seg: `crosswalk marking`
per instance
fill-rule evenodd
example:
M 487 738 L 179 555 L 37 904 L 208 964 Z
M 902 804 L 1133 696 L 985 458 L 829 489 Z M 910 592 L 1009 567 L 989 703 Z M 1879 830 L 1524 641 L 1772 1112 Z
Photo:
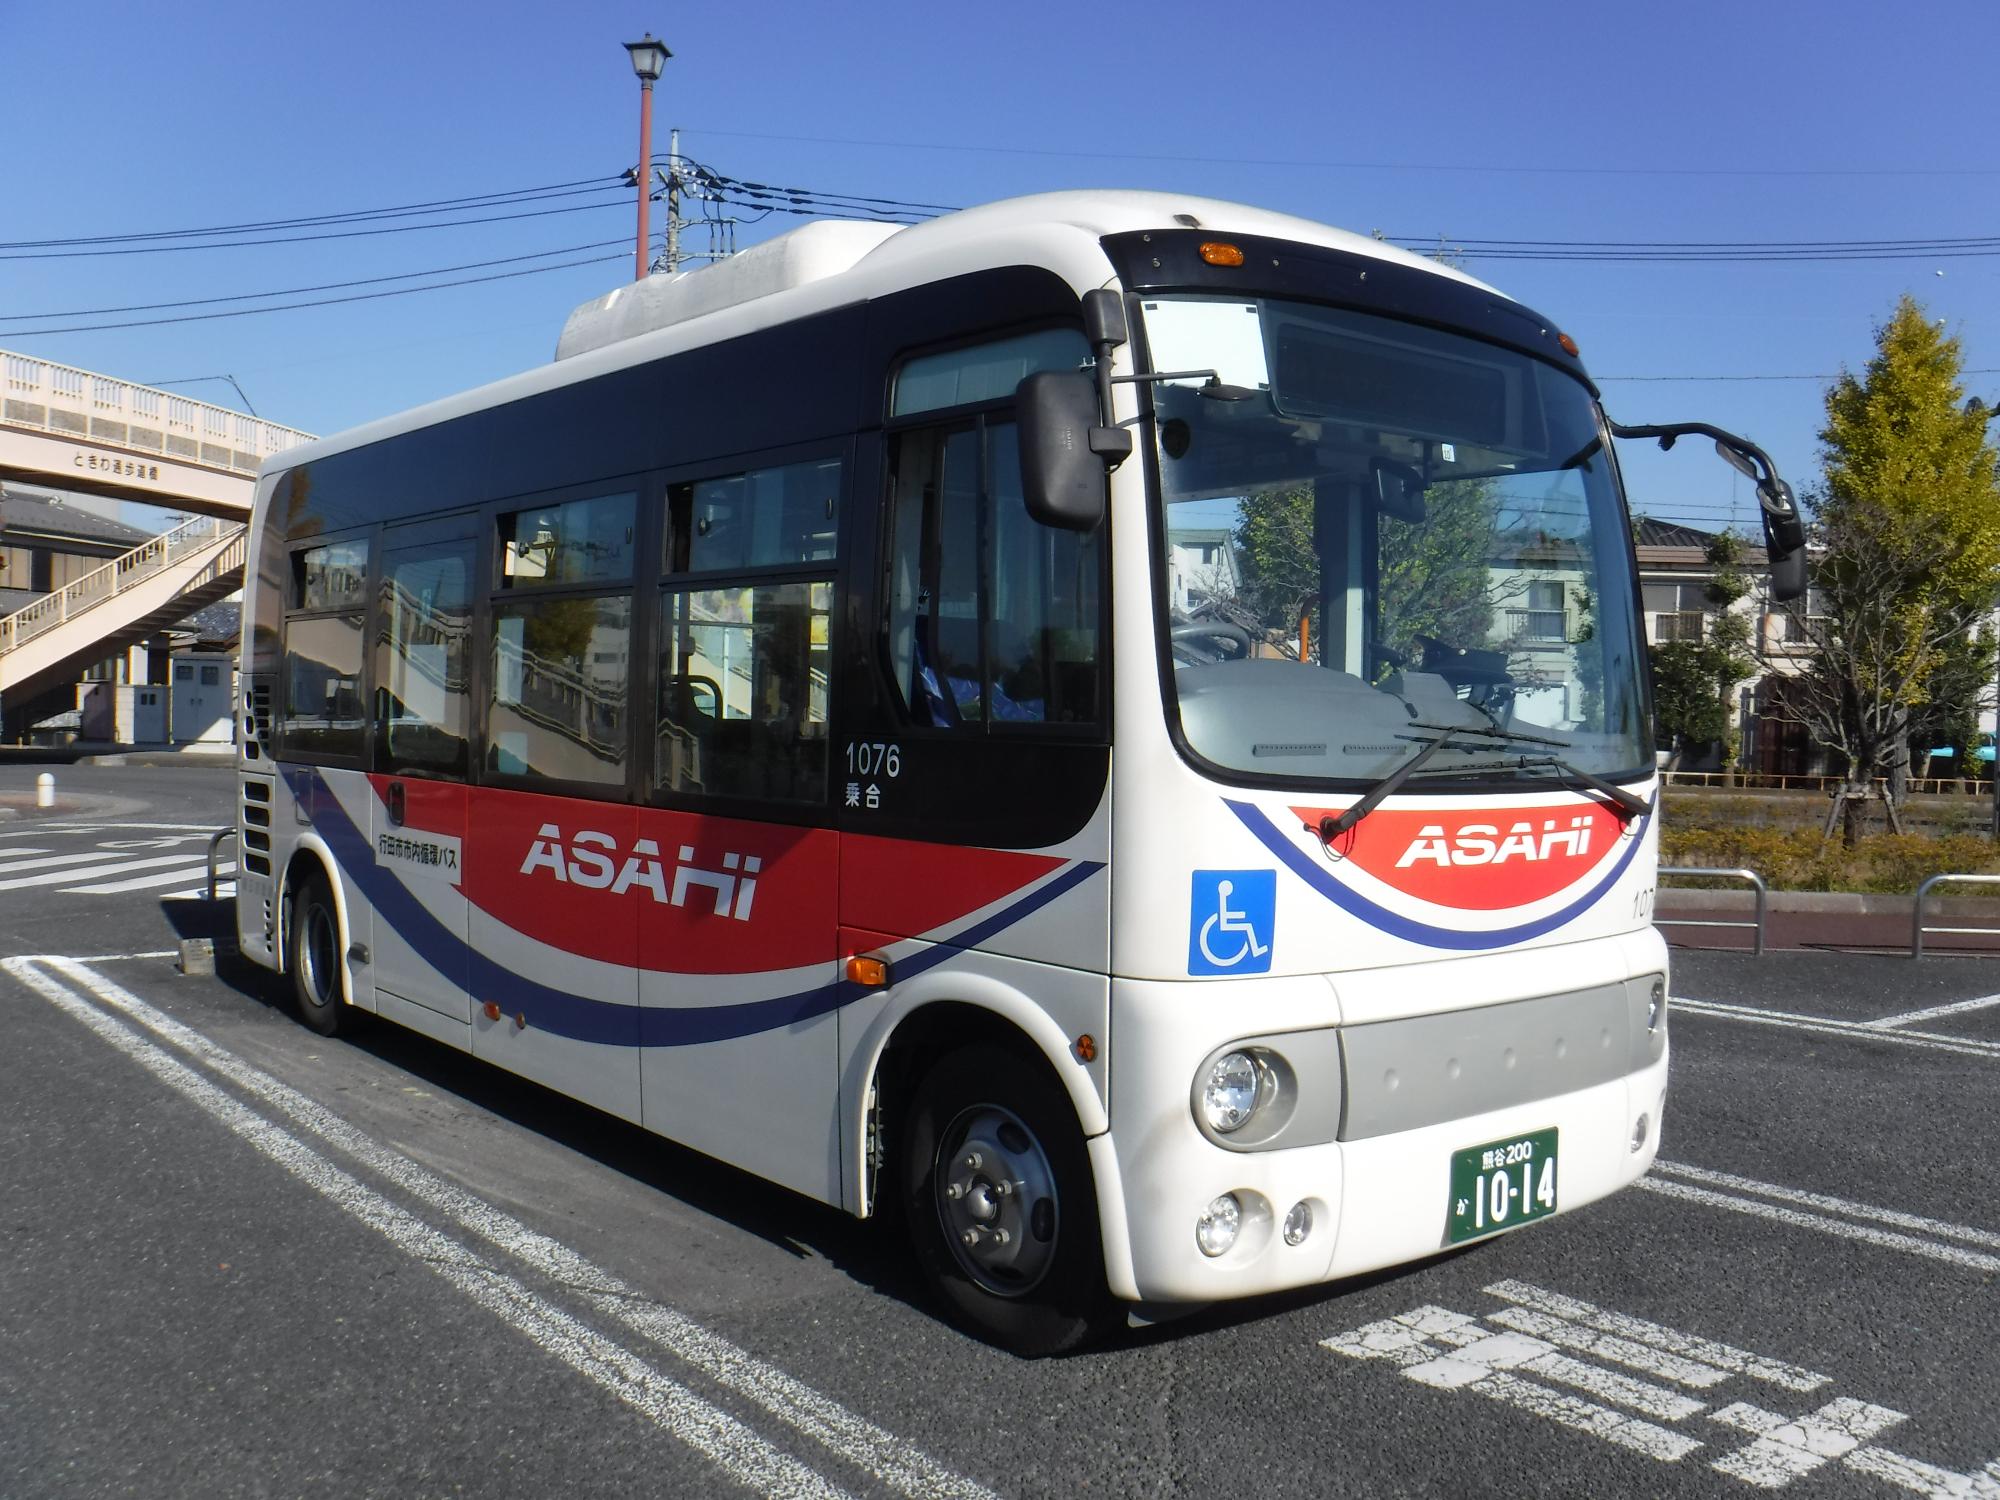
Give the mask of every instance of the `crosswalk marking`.
M 0 891 L 25 887 L 58 885 L 99 876 L 117 875 L 143 869 L 179 866 L 178 878 L 186 878 L 205 862 L 205 855 L 197 853 L 159 856 L 140 860 L 120 859 L 86 867 L 42 872 L 35 875 L 0 880 Z M 74 856 L 65 858 L 103 859 L 101 852 L 85 856 Z
M 0 866 L 0 872 L 11 877 L 18 872 L 29 870 L 44 870 L 123 858 L 119 855 L 99 849 L 79 853 L 56 855 L 12 861 Z M 48 879 L 34 878 L 0 880 L 0 889 L 9 889 L 25 885 L 48 884 L 89 875 L 96 872 L 70 870 Z M 117 867 L 113 865 L 104 865 L 107 870 Z
M 187 880 L 188 870 L 174 869 L 165 872 L 91 885 L 68 888 L 66 893 L 81 894 L 110 894 L 179 884 Z M 219 873 L 234 873 L 236 866 L 232 861 L 218 866 Z
M 51 852 L 46 849 L 30 847 L 8 847 L 0 849 L 0 860 L 47 854 Z

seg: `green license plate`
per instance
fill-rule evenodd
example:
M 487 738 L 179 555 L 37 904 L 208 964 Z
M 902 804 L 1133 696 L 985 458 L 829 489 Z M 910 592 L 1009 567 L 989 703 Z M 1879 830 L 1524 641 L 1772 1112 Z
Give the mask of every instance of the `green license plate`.
M 1509 1229 L 1555 1213 L 1558 1205 L 1557 1129 L 1549 1128 L 1458 1151 L 1452 1157 L 1446 1243 L 1453 1244 Z

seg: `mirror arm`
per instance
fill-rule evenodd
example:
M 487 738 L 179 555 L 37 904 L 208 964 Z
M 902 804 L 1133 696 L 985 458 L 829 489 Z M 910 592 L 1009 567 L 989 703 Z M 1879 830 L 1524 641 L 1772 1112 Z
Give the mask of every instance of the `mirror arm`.
M 1671 424 L 1626 426 L 1605 418 L 1612 436 L 1620 438 L 1657 438 L 1662 449 L 1670 449 L 1677 437 L 1689 435 L 1705 436 L 1754 462 L 1762 472 L 1756 482 L 1774 598 L 1780 601 L 1798 597 L 1806 587 L 1807 569 L 1802 519 L 1789 486 L 1779 476 L 1774 462 L 1760 446 L 1735 434 L 1706 423 L 1692 422 Z
M 1087 438 L 1090 450 L 1105 460 L 1107 471 L 1117 468 L 1133 451 L 1132 435 L 1114 416 L 1111 358 L 1113 351 L 1128 341 L 1123 301 L 1119 294 L 1103 287 L 1085 293 L 1082 301 L 1086 333 L 1094 355 L 1094 371 L 1101 424 L 1090 429 Z

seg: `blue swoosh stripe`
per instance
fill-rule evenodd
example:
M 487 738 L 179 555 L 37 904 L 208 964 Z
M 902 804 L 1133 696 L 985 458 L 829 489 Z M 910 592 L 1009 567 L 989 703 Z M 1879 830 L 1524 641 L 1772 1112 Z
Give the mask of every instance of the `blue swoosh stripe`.
M 456 960 L 468 959 L 471 994 L 490 997 L 509 1011 L 529 1014 L 536 1029 L 573 1039 L 605 1045 L 652 1047 L 686 1046 L 756 1034 L 813 1019 L 876 991 L 840 979 L 789 995 L 736 1004 L 687 1008 L 646 1007 L 594 999 L 551 987 L 505 968 L 442 924 L 393 873 L 376 863 L 373 848 L 315 768 L 285 767 L 295 795 L 305 794 L 314 825 L 345 873 L 358 884 L 375 911 L 419 957 L 443 974 L 452 973 Z M 1046 906 L 1102 869 L 1102 863 L 1080 861 L 1041 887 L 949 939 L 892 964 L 892 982 L 921 974 L 965 948 L 973 947 Z
M 1278 859 L 1322 896 L 1375 927 L 1413 943 L 1461 951 L 1497 948 L 1542 936 L 1584 914 L 1616 883 L 1634 858 L 1644 838 L 1643 824 L 1632 832 L 1627 849 L 1604 878 L 1577 901 L 1542 918 L 1508 928 L 1482 931 L 1466 931 L 1435 926 L 1406 918 L 1371 901 L 1335 879 L 1294 844 L 1254 805 L 1225 798 L 1225 804 Z

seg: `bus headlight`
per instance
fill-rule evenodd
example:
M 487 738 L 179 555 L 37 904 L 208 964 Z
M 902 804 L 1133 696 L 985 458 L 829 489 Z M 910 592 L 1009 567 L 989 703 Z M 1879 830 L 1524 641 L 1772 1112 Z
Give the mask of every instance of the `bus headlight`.
M 1271 1094 L 1269 1070 L 1257 1057 L 1245 1051 L 1231 1051 L 1216 1059 L 1211 1065 L 1201 1087 L 1199 1097 L 1202 1114 L 1210 1129 L 1224 1136 L 1237 1131 L 1249 1121 Z

